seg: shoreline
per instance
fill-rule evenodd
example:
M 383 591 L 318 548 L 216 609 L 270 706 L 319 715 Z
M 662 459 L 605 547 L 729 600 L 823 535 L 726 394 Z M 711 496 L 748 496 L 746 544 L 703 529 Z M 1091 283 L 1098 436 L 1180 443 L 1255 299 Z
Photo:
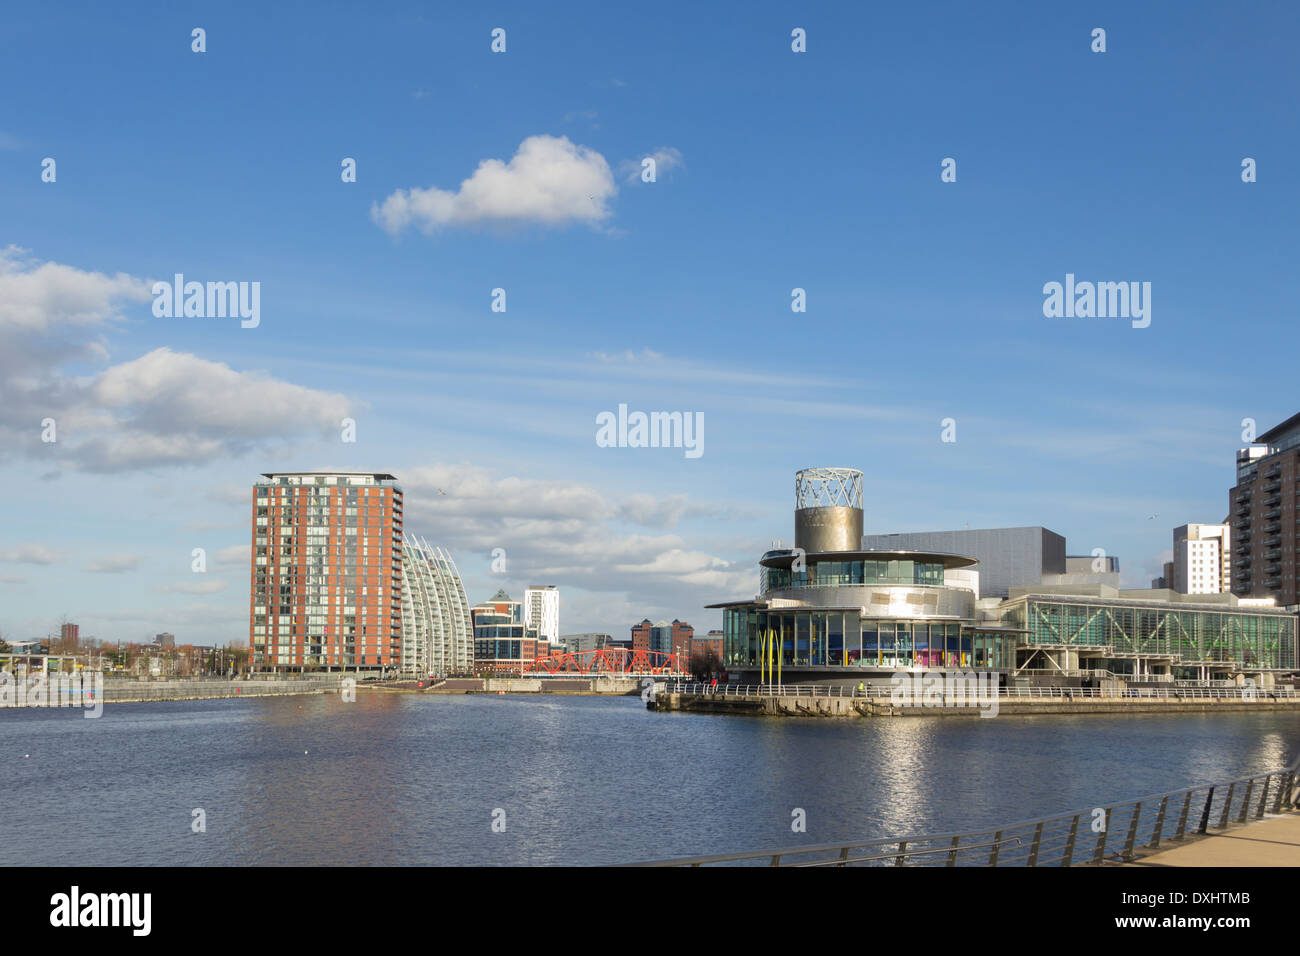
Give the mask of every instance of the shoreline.
M 138 703 L 207 700 L 232 700 L 267 697 L 302 696 L 343 693 L 343 677 L 313 679 L 225 681 L 142 681 L 106 682 L 102 689 L 102 705 Z M 439 682 L 429 687 L 417 687 L 415 681 L 369 682 L 357 681 L 352 689 L 357 693 L 434 695 L 587 696 L 593 697 L 636 696 L 642 691 L 637 679 L 577 679 L 459 678 Z M 11 709 L 60 709 L 49 704 L 14 704 L 0 704 L 0 712 Z M 60 706 L 86 707 L 81 697 L 77 702 Z
M 1166 698 L 1082 698 L 998 699 L 995 708 L 974 703 L 965 706 L 952 704 L 920 706 L 905 706 L 893 703 L 889 697 L 731 697 L 661 692 L 646 704 L 648 709 L 663 712 L 733 715 L 846 719 L 889 717 L 919 717 L 936 716 L 966 718 L 1001 716 L 1155 714 L 1243 713 L 1289 711 L 1300 714 L 1300 699 L 1271 699 L 1251 701 L 1226 698 L 1193 700 Z

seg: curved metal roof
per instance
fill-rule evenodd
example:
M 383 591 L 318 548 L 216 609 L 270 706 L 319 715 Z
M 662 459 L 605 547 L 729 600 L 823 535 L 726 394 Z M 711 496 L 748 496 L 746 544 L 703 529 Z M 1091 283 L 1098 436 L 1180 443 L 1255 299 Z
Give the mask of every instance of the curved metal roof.
M 812 564 L 824 561 L 887 560 L 900 560 L 921 561 L 927 563 L 942 563 L 945 570 L 972 567 L 978 563 L 977 559 L 966 556 L 946 553 L 908 550 L 857 550 L 853 551 L 809 552 L 804 555 L 806 562 Z M 759 562 L 762 567 L 777 568 L 789 567 L 794 561 L 795 551 L 788 549 L 765 552 Z

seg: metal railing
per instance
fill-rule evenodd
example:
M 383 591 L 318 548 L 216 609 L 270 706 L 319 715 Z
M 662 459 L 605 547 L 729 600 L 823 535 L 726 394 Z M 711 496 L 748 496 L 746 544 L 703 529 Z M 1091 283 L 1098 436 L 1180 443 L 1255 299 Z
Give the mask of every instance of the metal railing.
M 1183 686 L 1130 688 L 1125 690 L 1083 687 L 1011 687 L 996 688 L 999 699 L 1055 699 L 1074 700 L 1099 699 L 1236 700 L 1262 702 L 1299 699 L 1296 688 L 1188 687 Z M 670 693 L 699 696 L 729 698 L 850 698 L 873 699 L 890 698 L 892 685 L 876 683 L 867 684 L 861 689 L 854 685 L 718 684 L 715 688 L 711 683 L 701 682 L 670 681 L 665 684 L 666 691 Z M 946 694 L 948 689 L 936 683 L 936 693 Z M 956 695 L 953 699 L 968 699 L 967 693 Z
M 872 696 L 870 692 L 859 692 L 856 687 L 839 685 L 751 684 L 718 683 L 715 688 L 711 683 L 675 681 L 666 683 L 667 692 L 674 693 L 736 698 L 788 697 L 801 698 L 855 697 L 864 698 Z
M 1035 668 L 1023 667 L 1014 671 L 1015 676 L 1077 677 L 1101 679 L 1120 679 L 1124 677 L 1106 669 L 1070 669 L 1048 668 Z M 1158 680 L 1162 677 L 1153 675 L 1151 680 Z
M 900 837 L 755 852 L 683 858 L 635 864 L 641 866 L 703 866 L 712 864 L 810 866 L 888 865 L 901 866 L 1048 866 L 1063 867 L 1131 862 L 1143 854 L 1264 818 L 1265 814 L 1296 811 L 1300 802 L 1296 779 L 1300 764 L 1299 758 L 1285 769 L 1206 786 L 1199 786 L 1088 809 L 975 831 Z

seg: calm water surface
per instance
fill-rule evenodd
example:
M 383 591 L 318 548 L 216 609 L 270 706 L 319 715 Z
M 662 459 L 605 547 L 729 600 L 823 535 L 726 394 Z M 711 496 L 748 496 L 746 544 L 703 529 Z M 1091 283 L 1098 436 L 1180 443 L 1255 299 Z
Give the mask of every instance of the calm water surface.
M 1300 715 L 923 718 L 830 721 L 649 713 L 638 698 L 362 695 L 351 705 L 334 696 L 108 705 L 96 721 L 74 710 L 0 710 L 0 810 L 5 822 L 0 859 L 2 865 L 547 864 L 609 863 L 982 827 L 1283 767 L 1300 754 Z M 791 810 L 806 810 L 808 833 L 791 833 Z M 193 809 L 206 811 L 206 833 L 191 833 Z M 506 832 L 491 832 L 497 808 L 505 810 Z

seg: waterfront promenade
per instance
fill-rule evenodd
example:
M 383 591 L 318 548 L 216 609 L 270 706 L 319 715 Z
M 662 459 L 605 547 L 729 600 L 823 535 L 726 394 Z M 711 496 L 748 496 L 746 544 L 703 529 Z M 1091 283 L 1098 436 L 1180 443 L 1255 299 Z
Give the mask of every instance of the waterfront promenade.
M 1206 836 L 1182 846 L 1164 850 L 1142 857 L 1126 865 L 1144 867 L 1300 867 L 1300 813 L 1292 813 L 1248 824 L 1234 831 Z
M 247 679 L 225 680 L 221 679 L 191 680 L 128 680 L 112 679 L 104 681 L 103 692 L 105 703 L 225 699 L 251 697 L 284 696 L 338 692 L 342 686 L 340 677 L 322 677 L 303 679 Z
M 599 677 L 590 679 L 462 678 L 422 683 L 414 679 L 381 681 L 359 680 L 346 673 L 303 677 L 223 679 L 107 679 L 102 686 L 103 702 L 107 704 L 170 701 L 205 700 L 340 693 L 347 687 L 356 692 L 430 694 L 532 694 L 602 696 L 630 696 L 641 692 L 638 678 Z

